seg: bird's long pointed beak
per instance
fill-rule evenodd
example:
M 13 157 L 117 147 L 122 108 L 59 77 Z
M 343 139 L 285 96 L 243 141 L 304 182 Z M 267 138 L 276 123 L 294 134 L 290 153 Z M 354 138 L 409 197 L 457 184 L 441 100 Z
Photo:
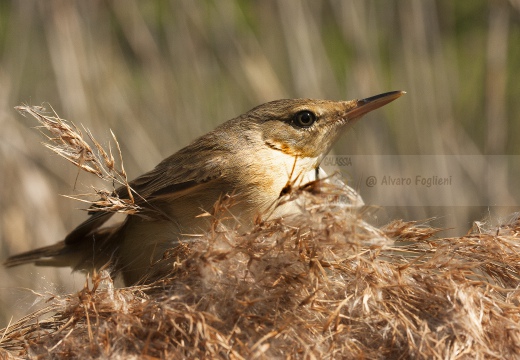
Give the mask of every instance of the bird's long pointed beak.
M 347 112 L 347 118 L 351 121 L 359 118 L 365 114 L 371 111 L 381 107 L 395 100 L 400 97 L 406 93 L 405 91 L 392 91 L 367 98 L 359 100 L 356 100 L 356 106 Z

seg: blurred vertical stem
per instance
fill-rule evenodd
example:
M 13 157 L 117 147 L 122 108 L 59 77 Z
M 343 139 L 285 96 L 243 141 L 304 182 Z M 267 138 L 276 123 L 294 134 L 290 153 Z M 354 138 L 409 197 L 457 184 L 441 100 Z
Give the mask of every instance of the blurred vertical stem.
M 486 152 L 489 154 L 504 154 L 506 148 L 507 132 L 506 95 L 507 73 L 508 40 L 509 30 L 509 11 L 507 2 L 503 1 L 490 1 L 489 26 L 487 41 L 486 68 L 486 86 L 485 90 L 487 126 L 486 143 Z

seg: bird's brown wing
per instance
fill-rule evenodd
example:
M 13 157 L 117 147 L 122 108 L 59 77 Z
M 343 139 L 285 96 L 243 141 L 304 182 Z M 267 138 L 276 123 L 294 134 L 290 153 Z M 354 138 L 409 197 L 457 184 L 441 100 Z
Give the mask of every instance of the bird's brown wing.
M 165 159 L 152 170 L 140 176 L 129 183 L 134 194 L 134 198 L 136 205 L 142 206 L 150 202 L 155 198 L 165 195 L 169 196 L 178 191 L 183 191 L 198 184 L 204 183 L 222 176 L 223 169 L 228 168 L 223 164 L 227 158 L 222 150 L 218 150 L 213 148 L 207 148 L 190 146 L 183 149 L 177 153 Z M 121 187 L 116 190 L 117 195 L 121 198 L 128 199 L 128 191 L 126 187 Z
M 153 205 L 166 196 L 169 202 L 192 191 L 196 191 L 199 185 L 207 183 L 222 176 L 221 157 L 213 155 L 213 161 L 209 162 L 196 161 L 194 157 L 188 157 L 182 150 L 163 161 L 152 170 L 140 176 L 129 183 L 135 204 L 141 208 L 141 213 L 147 215 L 161 212 Z M 89 218 L 79 225 L 67 235 L 64 241 L 67 245 L 79 242 L 102 226 L 114 213 L 110 212 L 91 211 Z M 114 191 L 120 199 L 129 199 L 128 189 L 125 185 Z M 203 155 L 205 151 L 199 151 L 197 157 Z

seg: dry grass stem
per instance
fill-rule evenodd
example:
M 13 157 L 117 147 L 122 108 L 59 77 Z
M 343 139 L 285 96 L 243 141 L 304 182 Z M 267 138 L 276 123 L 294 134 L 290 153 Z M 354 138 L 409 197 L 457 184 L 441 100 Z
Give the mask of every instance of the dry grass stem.
M 47 113 L 45 108 L 41 106 L 22 105 L 14 108 L 24 116 L 30 115 L 37 119 L 41 125 L 40 130 L 46 137 L 48 141 L 44 146 L 74 164 L 79 169 L 92 174 L 108 182 L 126 187 L 129 199 L 122 199 L 113 191 L 93 189 L 93 193 L 67 197 L 91 204 L 89 211 L 98 211 L 119 212 L 129 214 L 135 214 L 140 209 L 134 202 L 134 196 L 128 182 L 127 175 L 124 169 L 121 151 L 118 140 L 111 130 L 111 135 L 116 145 L 119 156 L 119 169 L 117 166 L 109 143 L 107 152 L 87 128 L 83 128 L 92 146 L 85 140 L 82 132 L 78 127 L 64 119 L 60 118 L 54 111 L 52 116 Z

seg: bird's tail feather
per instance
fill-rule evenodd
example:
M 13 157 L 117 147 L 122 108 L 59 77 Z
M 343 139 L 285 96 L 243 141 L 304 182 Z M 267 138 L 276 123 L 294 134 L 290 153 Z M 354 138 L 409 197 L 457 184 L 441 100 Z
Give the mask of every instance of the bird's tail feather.
M 70 257 L 68 261 L 64 261 L 64 257 L 70 253 L 70 247 L 67 247 L 65 243 L 62 240 L 61 242 L 48 246 L 36 249 L 19 254 L 10 257 L 4 262 L 4 266 L 11 267 L 29 263 L 34 263 L 40 266 L 70 266 Z

